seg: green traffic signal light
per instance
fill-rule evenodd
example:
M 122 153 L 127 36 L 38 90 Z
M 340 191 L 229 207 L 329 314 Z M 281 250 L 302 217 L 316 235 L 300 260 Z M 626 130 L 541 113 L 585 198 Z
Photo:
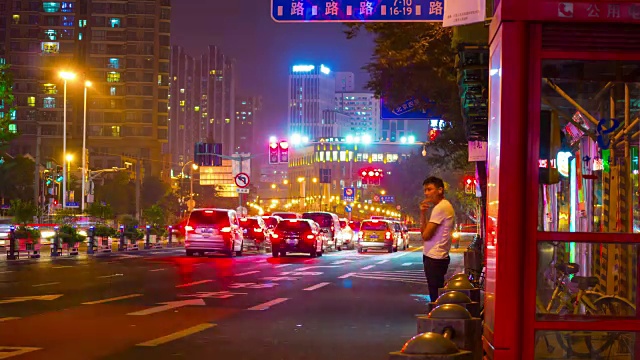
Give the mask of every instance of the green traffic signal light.
M 62 175 L 58 175 L 56 179 L 56 182 L 62 182 L 63 178 L 63 177 Z

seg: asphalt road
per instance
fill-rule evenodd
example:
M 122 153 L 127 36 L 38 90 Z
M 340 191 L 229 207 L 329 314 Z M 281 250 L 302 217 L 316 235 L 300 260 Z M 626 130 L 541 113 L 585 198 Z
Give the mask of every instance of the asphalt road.
M 354 251 L 332 252 L 314 260 L 302 255 L 276 258 L 263 254 L 247 253 L 241 257 L 185 257 L 181 248 L 109 254 L 6 262 L 4 256 L 0 257 L 0 359 L 190 359 L 333 359 L 386 359 L 388 352 L 399 350 L 405 341 L 416 334 L 415 315 L 426 313 L 427 290 L 422 269 L 421 247 L 391 254 L 383 253 L 358 254 Z M 462 270 L 462 254 L 452 254 L 451 274 Z

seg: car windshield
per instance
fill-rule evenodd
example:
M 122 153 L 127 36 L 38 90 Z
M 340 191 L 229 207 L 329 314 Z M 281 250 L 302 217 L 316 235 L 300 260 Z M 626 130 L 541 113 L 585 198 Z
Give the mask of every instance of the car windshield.
M 305 231 L 310 230 L 310 226 L 308 222 L 306 221 L 298 221 L 300 220 L 292 221 L 286 220 L 281 222 L 277 225 L 276 230 L 285 231 Z
M 332 218 L 330 215 L 326 214 L 315 214 L 311 213 L 309 214 L 303 214 L 303 218 L 312 220 L 319 224 L 319 226 L 324 228 L 331 227 L 332 225 Z
M 243 218 L 241 219 L 240 220 L 240 226 L 243 228 L 256 228 L 260 227 L 260 226 L 257 219 L 247 218 Z
M 227 211 L 213 210 L 196 210 L 191 213 L 188 221 L 188 225 L 193 227 L 200 226 L 212 226 L 217 228 L 220 227 L 226 227 L 230 226 L 228 213 Z
M 385 231 L 388 229 L 387 224 L 386 222 L 378 221 L 380 222 L 368 221 L 364 221 L 361 226 L 361 230 L 378 231 Z

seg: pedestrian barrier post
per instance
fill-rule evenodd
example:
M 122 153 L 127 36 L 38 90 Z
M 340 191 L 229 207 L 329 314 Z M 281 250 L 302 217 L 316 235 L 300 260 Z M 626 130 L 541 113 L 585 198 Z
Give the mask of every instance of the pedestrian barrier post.
M 146 249 L 150 249 L 151 248 L 150 241 L 150 235 L 151 229 L 150 225 L 146 225 L 145 242 L 144 248 Z
M 57 225 L 54 229 L 55 232 L 53 240 L 53 243 L 51 247 L 51 255 L 52 257 L 56 257 L 59 256 L 59 228 Z
M 88 241 L 87 254 L 91 255 L 94 254 L 95 233 L 95 226 L 90 226 L 88 234 Z
M 168 247 L 171 247 L 172 243 L 172 226 L 170 226 L 172 225 L 168 226 Z
M 9 254 L 7 255 L 7 259 L 10 260 L 16 260 L 17 258 L 15 250 L 16 250 L 16 248 L 15 227 L 11 225 L 10 229 L 9 238 L 9 245 L 10 249 L 9 250 Z
M 125 251 L 127 248 L 125 241 L 124 225 L 120 225 L 119 229 L 120 231 L 120 238 L 118 250 L 121 251 Z

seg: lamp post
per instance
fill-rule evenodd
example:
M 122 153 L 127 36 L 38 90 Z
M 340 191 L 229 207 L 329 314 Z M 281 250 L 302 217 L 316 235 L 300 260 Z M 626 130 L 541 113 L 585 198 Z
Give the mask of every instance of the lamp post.
M 63 209 L 66 209 L 67 195 L 67 168 L 66 159 L 67 149 L 66 151 L 67 125 L 67 80 L 71 80 L 75 78 L 76 74 L 67 71 L 63 71 L 58 75 L 63 79 L 64 83 L 63 100 L 63 174 L 62 191 Z
M 81 205 L 81 212 L 84 213 L 85 209 L 85 204 L 86 198 L 85 189 L 87 177 L 86 158 L 86 148 L 87 126 L 87 88 L 92 86 L 91 81 L 85 81 L 84 90 L 83 130 L 82 156 L 82 177 L 81 192 L 82 196 Z
M 191 163 L 192 164 L 190 172 L 190 194 L 188 206 L 189 210 L 192 210 L 195 206 L 193 198 L 193 171 L 198 169 L 198 165 L 194 163 L 193 164 L 193 160 L 191 160 L 186 163 L 183 166 L 181 170 L 181 174 L 182 180 L 184 177 L 184 170 L 187 165 Z

